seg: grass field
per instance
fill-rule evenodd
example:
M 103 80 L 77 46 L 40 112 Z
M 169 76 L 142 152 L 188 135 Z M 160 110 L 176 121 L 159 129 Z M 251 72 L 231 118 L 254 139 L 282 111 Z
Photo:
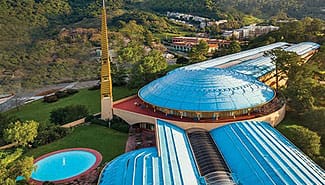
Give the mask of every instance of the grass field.
M 90 148 L 98 151 L 102 154 L 103 158 L 102 163 L 109 161 L 121 154 L 125 152 L 125 145 L 127 138 L 127 134 L 116 131 L 103 126 L 95 125 L 84 125 L 74 129 L 73 133 L 67 136 L 52 143 L 38 147 L 34 149 L 27 150 L 26 156 L 33 156 L 36 158 L 44 154 L 58 150 L 68 148 L 74 148 L 79 147 Z
M 99 90 L 93 90 L 91 91 L 87 89 L 82 89 L 78 93 L 68 97 L 59 100 L 59 101 L 52 103 L 46 103 L 41 100 L 36 101 L 25 105 L 20 107 L 19 110 L 15 109 L 8 111 L 7 113 L 23 120 L 34 120 L 43 123 L 49 123 L 50 112 L 57 108 L 64 107 L 68 105 L 76 105 L 78 104 L 87 106 L 89 113 L 96 113 L 100 112 L 100 94 Z M 132 95 L 136 93 L 136 89 L 128 89 L 124 87 L 113 87 L 113 96 L 114 100 L 116 100 Z

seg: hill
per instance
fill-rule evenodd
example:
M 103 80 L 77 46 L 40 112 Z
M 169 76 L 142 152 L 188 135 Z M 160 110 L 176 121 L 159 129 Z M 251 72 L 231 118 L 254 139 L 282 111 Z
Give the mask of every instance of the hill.
M 57 0 L 53 1 L 47 0 L 1 0 L 0 6 L 0 94 L 21 91 L 43 85 L 68 81 L 81 80 L 85 80 L 97 78 L 99 70 L 97 62 L 93 56 L 94 51 L 94 47 L 98 46 L 98 41 L 99 26 L 100 22 L 99 18 L 101 1 L 66 0 Z M 113 10 L 120 7 L 117 3 L 123 1 L 114 1 L 114 5 L 108 3 L 108 9 Z M 86 26 L 76 24 L 80 23 L 88 25 Z M 96 21 L 98 24 L 92 24 Z M 90 22 L 91 19 L 95 19 Z
M 0 6 L 0 94 L 20 91 L 48 84 L 79 80 L 97 79 L 99 71 L 98 59 L 94 50 L 99 46 L 100 9 L 101 5 L 101 0 L 92 1 L 78 0 L 1 0 Z M 106 1 L 108 13 L 110 31 L 119 31 L 126 21 L 136 20 L 137 24 L 142 25 L 160 39 L 165 38 L 169 35 L 176 35 L 180 33 L 188 33 L 181 26 L 168 23 L 166 19 L 147 12 L 151 11 L 163 13 L 170 11 L 186 12 L 213 18 L 225 18 L 243 24 L 257 20 L 255 17 L 266 18 L 276 15 L 281 18 L 287 16 L 300 18 L 306 16 L 312 16 L 324 18 L 323 3 L 319 0 L 312 1 L 304 0 L 292 0 L 288 1 L 268 0 L 261 1 L 255 0 L 181 0 L 177 1 L 167 0 L 144 0 L 140 1 L 120 0 Z M 110 34 L 115 40 L 118 35 Z M 145 34 L 150 36 L 149 32 Z
M 224 18 L 231 18 L 240 19 L 242 14 L 250 14 L 257 17 L 262 18 L 269 18 L 276 15 L 281 14 L 286 14 L 290 17 L 301 19 L 307 16 L 325 19 L 325 5 L 323 0 L 290 0 L 286 1 L 272 0 L 262 0 L 264 1 L 256 0 L 181 0 L 177 1 L 171 0 L 145 0 L 141 3 L 137 3 L 144 7 L 160 12 L 174 11 L 178 12 L 193 13 L 201 15 Z

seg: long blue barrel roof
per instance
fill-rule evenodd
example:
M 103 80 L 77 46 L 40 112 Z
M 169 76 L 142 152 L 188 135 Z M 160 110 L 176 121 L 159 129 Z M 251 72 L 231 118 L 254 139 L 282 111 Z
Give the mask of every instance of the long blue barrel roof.
M 325 171 L 317 165 L 281 134 L 275 129 L 265 122 L 247 121 L 230 124 L 213 130 L 210 133 L 228 165 L 234 177 L 238 180 L 239 184 L 246 185 L 258 184 L 262 185 L 267 184 L 271 184 L 275 185 L 282 184 L 317 184 L 321 185 L 325 184 Z
M 139 97 L 144 101 L 148 103 L 159 107 L 177 110 L 192 111 L 207 112 L 228 111 L 237 110 L 255 107 L 266 103 L 272 100 L 275 94 L 271 88 L 251 77 L 232 71 L 226 69 L 212 68 L 208 68 L 206 69 L 183 69 L 175 71 L 144 86 L 138 93 Z
M 216 58 L 201 62 L 183 67 L 174 70 L 185 69 L 203 69 L 207 68 L 216 67 L 220 65 L 228 63 L 232 61 L 241 59 L 247 57 L 251 56 L 271 50 L 276 48 L 280 48 L 285 46 L 289 44 L 285 42 L 279 42 L 275 43 L 260 47 L 232 54 Z
M 262 76 L 275 70 L 275 65 L 271 59 L 271 57 L 263 56 L 262 56 L 255 59 L 249 60 L 233 66 L 229 67 L 228 69 L 232 70 L 248 75 L 258 78 Z M 284 49 L 285 51 L 289 51 L 297 53 L 299 55 L 303 55 L 311 51 L 319 48 L 320 46 L 319 44 L 311 42 L 303 42 L 301 43 L 295 44 Z
M 157 120 L 157 133 L 159 138 L 160 152 L 160 156 L 158 156 L 158 150 L 154 147 L 141 149 L 126 153 L 119 156 L 105 166 L 100 176 L 99 185 L 138 185 L 147 184 L 160 185 L 164 184 L 173 185 L 206 185 L 205 181 L 203 177 L 201 177 L 197 168 L 191 148 L 184 130 L 172 124 L 161 120 Z
M 159 184 L 162 178 L 160 169 L 161 165 L 160 161 L 158 157 L 157 149 L 154 147 L 146 148 L 137 150 L 130 152 L 124 154 L 119 156 L 106 165 L 102 172 L 100 176 L 99 185 L 127 185 L 150 184 Z
M 209 132 L 228 166 L 230 168 L 231 174 L 236 184 L 247 185 L 257 184 L 261 185 L 296 184 L 317 184 L 321 185 L 325 184 L 325 171 L 311 160 L 280 133 L 266 122 L 250 121 L 242 121 L 222 126 Z M 160 157 L 155 147 L 141 149 L 126 153 L 117 157 L 106 165 L 100 176 L 98 185 L 132 185 L 149 184 L 158 185 L 162 184 L 179 185 L 206 185 L 204 177 L 200 176 L 190 144 L 184 130 L 172 124 L 165 121 L 157 120 L 157 132 L 159 140 L 160 150 Z

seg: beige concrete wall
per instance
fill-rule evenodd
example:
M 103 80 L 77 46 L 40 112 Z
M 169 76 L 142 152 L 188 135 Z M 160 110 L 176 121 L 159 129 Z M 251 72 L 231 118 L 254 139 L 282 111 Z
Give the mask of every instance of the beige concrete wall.
M 286 110 L 286 105 L 284 104 L 279 110 L 268 115 L 252 119 L 252 120 L 261 121 L 265 121 L 269 123 L 274 127 L 277 125 L 284 119 Z
M 128 124 L 133 125 L 137 123 L 149 123 L 156 124 L 156 118 L 149 116 L 136 113 L 120 109 L 114 108 L 113 109 L 114 115 L 115 115 L 121 118 L 128 123 Z
M 85 122 L 85 118 L 84 118 L 77 120 L 63 125 L 60 127 L 66 128 L 70 128 L 76 126 Z
M 101 119 L 104 120 L 111 120 L 113 117 L 113 109 L 112 111 L 113 104 L 112 99 L 109 97 L 105 97 L 101 99 Z
M 157 118 L 132 112 L 123 110 L 121 109 L 114 108 L 114 114 L 118 116 L 124 120 L 131 125 L 138 123 L 144 122 L 151 123 L 155 125 L 156 125 L 156 120 Z M 215 128 L 231 123 L 233 123 L 233 121 L 229 122 L 221 122 L 215 123 L 213 122 L 209 123 L 187 122 L 176 121 L 165 119 L 160 119 L 169 122 L 182 128 L 186 130 L 195 128 L 204 129 L 209 131 Z M 275 126 L 280 123 L 283 119 L 285 115 L 285 104 L 284 106 L 279 109 L 279 110 L 268 115 L 252 119 L 249 120 L 253 120 L 260 121 L 265 121 L 269 123 L 273 126 Z

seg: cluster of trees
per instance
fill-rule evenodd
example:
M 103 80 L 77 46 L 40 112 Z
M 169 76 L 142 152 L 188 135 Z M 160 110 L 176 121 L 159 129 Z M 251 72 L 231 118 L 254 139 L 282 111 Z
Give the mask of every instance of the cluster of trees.
M 321 167 L 325 168 L 325 158 L 321 153 L 321 137 L 315 132 L 303 126 L 297 125 L 284 125 L 286 126 L 281 126 L 277 128 L 282 132 L 285 133 L 286 137 L 302 150 L 303 152 L 309 156 L 318 163 Z
M 14 150 L 9 151 L 1 150 L 0 153 L 0 184 L 12 185 L 16 184 L 16 178 L 19 176 L 25 177 L 23 178 L 27 180 L 30 178 L 31 174 L 34 169 L 33 162 L 33 157 L 22 156 L 23 150 L 18 147 L 23 147 L 27 146 L 34 141 L 38 133 L 39 123 L 34 121 L 26 121 L 24 122 L 18 121 L 10 123 L 6 122 L 14 119 L 1 114 L 0 114 L 0 125 L 6 125 L 2 132 L 0 136 L 6 141 L 10 143 L 14 143 L 18 148 Z
M 22 177 L 28 181 L 30 177 L 32 172 L 35 168 L 33 165 L 34 161 L 33 157 L 24 156 L 23 154 L 24 150 L 22 148 L 34 147 L 46 144 L 63 137 L 72 132 L 70 129 L 62 128 L 54 125 L 40 124 L 35 121 L 20 121 L 16 118 L 0 113 L 0 140 L 3 140 L 7 143 L 11 143 L 15 145 L 15 149 L 5 150 L 0 150 L 0 184 L 11 185 L 16 184 L 16 179 L 18 176 Z M 0 142 L 1 146 L 6 143 Z
M 321 0 L 310 1 L 308 0 L 294 0 L 288 1 L 266 0 L 262 1 L 256 0 L 239 0 L 235 1 L 229 0 L 182 0 L 178 1 L 168 0 L 148 0 L 141 2 L 139 6 L 144 7 L 160 12 L 174 11 L 177 12 L 193 13 L 206 16 L 218 18 L 218 17 L 223 18 L 231 18 L 240 20 L 243 13 L 253 15 L 258 17 L 267 18 L 275 15 L 279 13 L 279 12 L 283 12 L 291 17 L 301 18 L 307 16 L 311 16 L 315 17 L 324 18 L 324 14 L 322 13 L 323 1 Z
M 15 185 L 16 183 L 16 179 L 19 175 L 20 176 L 24 177 L 24 179 L 29 180 L 33 170 L 34 170 L 34 166 L 33 165 L 34 161 L 33 157 L 29 157 L 23 156 L 22 157 L 23 151 L 22 149 L 17 149 L 13 152 L 5 151 L 0 151 L 0 184 L 9 185 Z
M 287 52 L 279 49 L 275 49 L 267 53 L 271 57 L 274 62 L 276 66 L 276 88 L 278 91 L 278 81 L 282 78 L 287 79 L 286 86 L 281 90 L 289 99 L 289 103 L 290 107 L 295 109 L 298 112 L 304 112 L 313 108 L 314 107 L 315 99 L 319 99 L 323 97 L 325 88 L 323 85 L 321 85 L 317 79 L 317 76 L 320 72 L 319 68 L 319 64 L 312 62 L 306 62 L 302 59 L 296 53 L 292 52 Z
M 167 67 L 167 62 L 163 56 L 158 43 L 153 42 L 153 37 L 150 31 L 145 27 L 139 24 L 135 21 L 129 21 L 131 22 L 121 24 L 123 27 L 118 31 L 120 31 L 118 35 L 119 39 L 115 39 L 116 43 L 115 49 L 117 50 L 118 58 L 112 65 L 112 78 L 114 85 L 127 85 L 132 88 L 138 88 L 147 83 L 155 79 L 163 73 Z
M 129 23 L 130 21 L 134 21 L 138 24 L 142 26 L 150 32 L 159 33 L 175 33 L 179 30 L 177 30 L 172 26 L 170 24 L 166 18 L 157 15 L 149 12 L 145 12 L 140 10 L 131 10 L 133 11 L 128 11 L 123 14 L 119 16 L 114 17 L 107 23 L 115 28 L 119 29 L 124 27 L 126 23 Z
M 276 64 L 277 81 L 283 78 L 288 80 L 285 87 L 276 88 L 280 91 L 287 97 L 288 105 L 295 112 L 293 112 L 297 125 L 289 125 L 279 126 L 280 131 L 282 132 L 309 156 L 314 159 L 317 163 L 323 167 L 325 166 L 325 159 L 323 154 L 321 148 L 325 146 L 325 132 L 323 124 L 323 120 L 325 119 L 325 111 L 323 103 L 324 98 L 325 86 L 318 81 L 322 79 L 322 72 L 324 69 L 324 62 L 319 63 L 319 60 L 324 61 L 324 59 L 320 59 L 318 55 L 324 55 L 322 50 L 308 62 L 306 63 L 295 53 L 276 49 L 267 53 Z

